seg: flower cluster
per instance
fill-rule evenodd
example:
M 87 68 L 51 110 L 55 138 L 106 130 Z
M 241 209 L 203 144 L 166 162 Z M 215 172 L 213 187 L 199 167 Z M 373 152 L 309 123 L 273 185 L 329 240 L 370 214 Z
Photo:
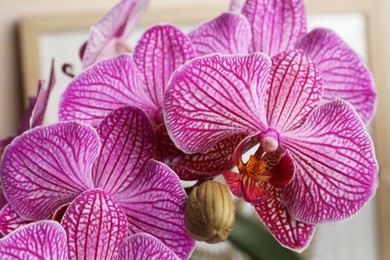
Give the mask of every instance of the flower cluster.
M 314 234 L 315 225 L 343 220 L 357 213 L 375 193 L 377 168 L 373 145 L 365 127 L 374 114 L 376 94 L 370 72 L 355 52 L 335 33 L 327 29 L 315 29 L 307 34 L 305 8 L 302 0 L 232 0 L 230 10 L 186 34 L 171 24 L 152 25 L 142 36 L 132 52 L 125 42 L 147 8 L 149 0 L 123 0 L 100 21 L 92 26 L 89 39 L 80 50 L 84 70 L 74 77 L 62 96 L 59 111 L 60 123 L 40 127 L 54 80 L 53 71 L 47 88 L 42 84 L 16 135 L 1 141 L 1 182 L 3 195 L 0 216 L 0 230 L 5 236 L 0 242 L 0 255 L 23 259 L 33 255 L 41 258 L 146 259 L 153 257 L 165 259 L 188 259 L 194 247 L 194 238 L 214 242 L 225 239 L 234 222 L 234 206 L 223 186 L 207 181 L 195 188 L 186 205 L 187 196 L 179 180 L 207 180 L 222 173 L 231 192 L 252 205 L 260 218 L 280 244 L 295 251 L 303 251 Z M 256 145 L 256 151 L 244 162 L 242 155 Z

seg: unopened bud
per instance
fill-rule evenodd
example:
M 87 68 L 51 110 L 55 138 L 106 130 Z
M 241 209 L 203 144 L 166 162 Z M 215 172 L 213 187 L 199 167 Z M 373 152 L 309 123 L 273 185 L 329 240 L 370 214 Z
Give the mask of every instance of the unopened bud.
M 235 206 L 229 191 L 223 184 L 209 180 L 193 188 L 189 196 L 185 209 L 185 224 L 190 235 L 194 239 L 200 241 L 204 241 L 208 243 L 217 243 L 226 240 L 234 225 L 235 219 Z

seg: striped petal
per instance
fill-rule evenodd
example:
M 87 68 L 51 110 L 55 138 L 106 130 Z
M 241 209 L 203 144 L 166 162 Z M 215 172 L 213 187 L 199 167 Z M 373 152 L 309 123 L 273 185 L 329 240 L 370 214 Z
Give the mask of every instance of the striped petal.
M 134 60 L 145 79 L 147 88 L 147 93 L 155 105 L 162 111 L 163 100 L 166 86 L 173 72 L 181 65 L 187 61 L 195 57 L 195 53 L 189 39 L 185 34 L 175 27 L 171 25 L 156 25 L 145 32 L 139 41 L 134 51 Z
M 91 127 L 69 122 L 55 124 L 48 126 L 35 128 L 16 138 L 7 148 L 3 156 L 1 167 L 1 175 L 4 193 L 10 204 L 20 216 L 29 219 L 47 219 L 58 207 L 71 201 L 83 191 L 93 187 L 91 176 L 92 165 L 98 153 L 100 144 L 96 132 Z
M 118 259 L 121 260 L 133 259 L 134 260 L 157 259 L 172 260 L 180 260 L 180 258 L 172 251 L 156 238 L 152 236 L 145 233 L 141 233 L 139 234 L 133 235 L 127 238 L 120 250 Z
M 177 147 L 186 153 L 207 152 L 219 142 L 233 136 L 244 135 L 265 129 L 264 122 L 260 108 L 264 94 L 269 74 L 270 64 L 269 58 L 263 54 L 256 53 L 249 55 L 224 55 L 216 54 L 195 59 L 178 69 L 170 81 L 165 100 L 165 118 L 168 132 Z
M 255 205 L 255 210 L 262 221 L 279 243 L 285 247 L 298 252 L 302 252 L 307 247 L 313 236 L 315 229 L 313 225 L 303 223 L 292 218 L 288 211 L 286 209 L 281 198 L 282 194 L 282 189 L 275 188 L 268 184 L 265 189 L 272 195 L 270 199 L 263 201 Z
M 322 97 L 323 88 L 320 74 L 311 59 L 302 52 L 298 50 L 281 52 L 272 58 L 272 66 L 266 105 L 266 115 L 269 126 L 281 133 L 294 129 L 300 126 L 305 119 L 312 110 L 317 107 Z
M 186 259 L 189 257 L 194 247 L 194 242 L 187 234 L 184 223 L 184 207 L 186 200 L 186 195 L 175 173 L 165 165 L 152 159 L 145 167 L 143 171 L 137 175 L 129 187 L 128 191 L 121 194 L 115 195 L 115 199 L 120 203 L 127 216 L 129 225 L 130 233 L 133 234 L 144 232 L 152 235 L 161 241 L 181 258 Z
M 102 119 L 112 111 L 120 107 L 128 105 L 138 106 L 145 110 L 149 114 L 153 114 L 157 109 L 147 96 L 143 81 L 142 75 L 137 68 L 132 56 L 129 53 L 110 59 L 102 61 L 90 68 L 86 70 L 73 79 L 63 94 L 60 104 L 59 113 L 59 119 L 68 121 L 73 120 L 82 122 L 97 126 Z
M 324 92 L 323 101 L 326 102 L 337 98 L 341 98 L 351 103 L 357 111 L 365 123 L 368 123 L 374 114 L 376 102 L 376 92 L 372 76 L 368 68 L 356 53 L 333 31 L 326 29 L 315 29 L 305 36 L 298 42 L 297 47 L 301 49 L 311 57 L 318 67 L 321 73 L 324 84 Z
M 242 53 L 248 53 L 248 48 L 251 37 L 251 31 L 247 20 L 243 15 L 232 13 L 223 13 L 223 14 L 214 19 L 203 24 L 189 33 L 189 37 L 195 49 L 198 56 L 215 53 L 229 54 Z
M 374 194 L 377 186 L 376 182 L 377 166 L 372 142 L 356 112 L 348 102 L 337 100 L 321 106 L 312 112 L 302 127 L 290 133 L 286 133 L 286 137 L 283 137 L 283 142 L 289 150 L 296 166 L 296 174 L 290 185 L 285 188 L 283 197 L 287 208 L 293 217 L 302 221 L 315 224 L 342 220 L 350 217 L 356 213 Z
M 4 238 L 0 240 L 0 259 L 4 260 L 9 259 L 21 260 L 30 259 L 45 259 L 49 260 L 54 259 L 67 259 L 68 249 L 66 242 L 67 238 L 64 230 L 59 223 L 52 221 L 41 221 L 20 228 L 15 231 Z
M 10 204 L 7 203 L 7 204 L 3 206 L 0 212 L 0 231 L 3 235 L 7 235 L 18 228 L 27 224 L 31 223 L 31 220 L 27 220 L 19 216 L 13 209 Z
M 68 237 L 69 259 L 113 259 L 117 256 L 121 244 L 125 241 L 127 233 L 126 217 L 121 209 L 107 193 L 99 189 L 94 189 L 81 194 L 77 199 L 72 202 L 64 216 L 62 223 Z
M 273 56 L 282 51 L 294 49 L 296 43 L 306 32 L 306 14 L 303 0 L 247 0 L 242 10 L 242 14 L 246 16 L 250 24 L 252 33 L 252 41 L 249 48 L 250 52 L 260 51 L 272 56 Z
M 98 22 L 91 27 L 90 35 L 83 53 L 83 67 L 85 68 L 102 59 L 115 56 L 126 49 L 125 42 L 135 28 L 148 6 L 150 0 L 123 0 L 115 6 Z
M 94 187 L 100 187 L 108 193 L 113 195 L 126 189 L 134 178 L 142 170 L 145 163 L 155 156 L 156 144 L 154 130 L 149 118 L 141 109 L 133 107 L 122 107 L 109 114 L 102 122 L 97 129 L 99 135 L 102 143 L 102 148 L 93 168 L 92 174 L 92 178 L 94 182 Z

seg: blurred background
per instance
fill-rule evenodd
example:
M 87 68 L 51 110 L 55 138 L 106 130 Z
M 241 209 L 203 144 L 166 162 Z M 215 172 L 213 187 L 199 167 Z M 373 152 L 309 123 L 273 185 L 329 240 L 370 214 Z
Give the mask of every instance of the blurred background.
M 319 226 L 311 245 L 302 255 L 302 259 L 333 259 L 337 260 L 390 259 L 390 161 L 388 157 L 390 144 L 390 108 L 387 104 L 390 97 L 390 0 L 306 0 L 309 29 L 316 27 L 329 27 L 335 30 L 366 60 L 373 72 L 377 87 L 379 99 L 376 116 L 371 124 L 370 129 L 375 142 L 377 155 L 380 166 L 380 187 L 376 197 L 356 217 L 341 223 Z M 89 26 L 103 16 L 118 0 L 0 0 L 0 138 L 13 133 L 16 129 L 26 103 L 27 96 L 35 94 L 38 79 L 48 77 L 50 63 L 53 56 L 56 61 L 57 82 L 54 93 L 49 105 L 49 112 L 46 122 L 55 122 L 57 113 L 56 105 L 60 96 L 70 79 L 60 69 L 63 63 L 72 63 L 76 74 L 81 68 L 78 58 L 78 49 L 87 38 Z M 134 46 L 142 32 L 152 24 L 159 21 L 164 22 L 175 23 L 185 31 L 189 31 L 202 21 L 211 19 L 228 9 L 230 0 L 151 0 L 150 10 L 146 14 L 139 27 L 130 40 L 130 45 Z M 194 254 L 194 259 L 210 259 L 210 251 L 223 256 L 223 259 L 238 259 L 249 256 L 236 254 L 231 245 L 207 246 L 200 244 L 201 249 Z M 242 210 L 246 217 L 251 216 L 250 208 Z M 273 259 L 271 254 L 263 259 Z

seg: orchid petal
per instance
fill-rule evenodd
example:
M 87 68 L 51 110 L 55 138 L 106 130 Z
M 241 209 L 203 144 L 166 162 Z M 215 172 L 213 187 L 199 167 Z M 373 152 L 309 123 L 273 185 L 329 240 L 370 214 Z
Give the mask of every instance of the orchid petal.
M 223 13 L 223 14 L 214 19 L 203 24 L 189 33 L 189 37 L 193 45 L 198 56 L 215 53 L 229 54 L 242 53 L 248 53 L 248 48 L 251 37 L 251 31 L 248 22 L 244 16 L 240 14 L 230 13 Z
M 229 7 L 229 11 L 234 12 L 240 13 L 246 1 L 247 0 L 231 0 Z
M 157 161 L 151 160 L 146 165 L 143 171 L 137 175 L 129 187 L 128 191 L 114 196 L 124 210 L 128 218 L 130 233 L 133 234 L 144 232 L 152 235 L 160 240 L 181 258 L 186 259 L 189 257 L 194 247 L 194 242 L 187 233 L 184 223 L 184 207 L 186 200 L 186 195 L 176 174 L 165 165 Z
M 243 160 L 242 158 L 243 154 L 256 144 L 253 139 L 257 137 L 259 135 L 258 131 L 257 133 L 255 133 L 245 137 L 236 147 L 232 156 L 232 160 L 234 164 L 238 167 L 241 167 L 243 164 Z
M 250 52 L 263 52 L 271 56 L 273 56 L 282 51 L 294 49 L 296 43 L 306 32 L 306 14 L 303 0 L 247 0 L 242 10 L 242 12 L 247 18 L 251 27 L 252 33 L 252 40 L 249 49 Z
M 141 233 L 139 234 L 133 235 L 127 238 L 120 250 L 118 259 L 121 260 L 131 259 L 136 260 L 155 259 L 155 260 L 159 259 L 170 260 L 180 260 L 180 258 L 172 251 L 161 242 L 157 239 L 152 236 L 145 233 Z
M 47 219 L 58 207 L 71 201 L 83 191 L 93 187 L 91 176 L 92 165 L 98 153 L 100 144 L 96 132 L 91 127 L 69 122 L 55 124 L 48 126 L 35 128 L 16 138 L 7 148 L 3 156 L 1 167 L 1 175 L 4 193 L 10 204 L 20 216 L 30 219 Z
M 270 59 L 263 54 L 256 53 L 249 55 L 214 55 L 206 56 L 192 60 L 177 70 L 170 81 L 165 100 L 165 120 L 169 134 L 177 147 L 186 153 L 205 152 L 209 151 L 215 144 L 232 136 L 245 135 L 265 129 L 264 120 L 259 112 L 266 86 L 270 67 Z
M 156 106 L 162 109 L 164 94 L 168 81 L 172 73 L 181 65 L 187 61 L 195 57 L 195 53 L 189 39 L 185 34 L 175 27 L 171 25 L 156 25 L 145 32 L 139 41 L 134 51 L 134 59 L 139 69 L 144 76 L 146 83 L 148 96 L 150 97 Z
M 12 135 L 8 136 L 0 140 L 0 161 L 1 159 L 5 149 L 12 141 L 16 136 L 15 135 Z
M 337 98 L 341 98 L 351 103 L 357 111 L 365 123 L 368 123 L 372 117 L 375 109 L 376 99 L 376 92 L 370 71 L 357 54 L 333 31 L 326 29 L 315 29 L 308 34 L 298 42 L 297 47 L 301 49 L 311 57 L 318 67 L 322 76 L 324 84 L 324 94 L 323 99 L 325 102 Z
M 266 105 L 266 110 L 267 120 L 270 127 L 277 130 L 280 133 L 294 129 L 300 126 L 303 121 L 314 108 L 317 107 L 322 97 L 322 93 L 323 89 L 320 74 L 312 61 L 300 50 L 282 52 L 272 58 L 272 64 L 271 74 L 268 92 L 268 101 Z
M 98 22 L 91 27 L 90 34 L 83 56 L 83 67 L 85 68 L 100 60 L 117 55 L 118 45 L 123 45 L 132 32 L 146 10 L 150 0 L 123 0 L 114 7 Z
M 94 189 L 83 193 L 77 199 L 72 202 L 64 216 L 62 221 L 62 225 L 66 232 L 68 238 L 69 258 L 74 259 L 115 259 L 118 253 L 121 244 L 125 241 L 128 230 L 127 231 L 126 217 L 120 206 L 115 203 L 111 196 L 99 189 Z
M 145 110 L 148 114 L 152 114 L 157 109 L 146 94 L 143 83 L 143 79 L 135 64 L 131 54 L 123 54 L 123 55 L 107 60 L 102 61 L 75 77 L 63 94 L 60 104 L 59 119 L 68 121 L 72 120 L 84 122 L 96 126 L 108 114 L 113 110 L 123 106 L 130 105 L 138 106 Z
M 67 253 L 68 249 L 66 244 L 67 238 L 64 230 L 59 223 L 52 221 L 40 221 L 20 228 L 15 231 L 4 238 L 0 240 L 0 259 L 17 259 L 21 260 L 30 259 L 67 259 Z
M 112 195 L 122 191 L 126 188 L 133 179 L 142 169 L 144 164 L 155 155 L 156 148 L 155 133 L 151 122 L 148 116 L 141 109 L 133 107 L 122 107 L 109 114 L 101 123 L 97 129 L 99 135 L 102 143 L 102 149 L 94 165 L 92 173 L 92 178 L 94 182 L 94 186 L 102 188 L 108 193 Z
M 8 202 L 4 195 L 2 186 L 0 186 L 0 209 L 2 209 L 7 203 L 8 205 Z M 1 158 L 1 154 L 0 156 Z
M 285 247 L 298 252 L 302 252 L 307 247 L 313 236 L 315 229 L 314 225 L 307 224 L 293 219 L 286 209 L 281 198 L 282 189 L 277 189 L 268 184 L 266 187 L 267 191 L 271 194 L 271 198 L 255 205 L 255 210 L 262 221 L 279 243 Z
M 356 112 L 348 102 L 337 100 L 332 102 L 325 104 L 314 110 L 302 127 L 293 132 L 287 133 L 283 139 L 286 146 L 289 150 L 296 166 L 296 174 L 290 185 L 285 188 L 284 193 L 285 204 L 292 216 L 296 219 L 309 223 L 317 224 L 345 219 L 355 214 L 374 194 L 377 186 L 376 181 L 377 165 L 372 142 Z
M 20 217 L 13 209 L 10 204 L 7 203 L 7 204 L 3 206 L 0 212 L 0 231 L 3 235 L 7 235 L 18 228 L 27 224 L 31 223 L 31 220 L 27 220 L 23 218 Z

